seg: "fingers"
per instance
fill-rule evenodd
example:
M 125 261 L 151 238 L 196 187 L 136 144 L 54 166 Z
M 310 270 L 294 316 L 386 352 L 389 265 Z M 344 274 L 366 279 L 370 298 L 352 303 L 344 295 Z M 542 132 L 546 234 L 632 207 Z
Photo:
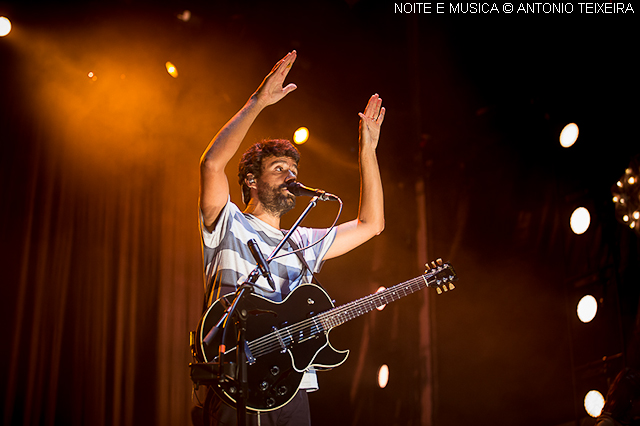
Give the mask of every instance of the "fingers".
M 297 56 L 297 52 L 295 50 L 289 53 L 275 64 L 272 70 L 265 78 L 255 93 L 262 104 L 267 105 L 275 104 L 285 96 L 298 88 L 295 84 L 291 83 L 284 87 L 284 81 L 294 62 Z
M 382 100 L 377 93 L 372 95 L 367 104 L 363 115 L 361 112 L 359 115 L 364 118 L 365 117 L 377 123 L 377 124 L 381 124 L 384 119 L 385 109 L 382 105 Z
M 297 89 L 297 85 L 293 84 L 295 83 L 291 83 L 284 87 L 283 90 L 283 95 L 285 96 L 291 92 Z
M 288 73 L 294 63 L 298 53 L 294 50 L 285 55 L 278 63 L 276 63 L 271 72 L 272 73 L 278 72 L 284 79 Z
M 377 125 L 381 125 L 384 120 L 384 118 L 386 111 L 385 107 L 380 108 L 380 112 L 376 121 Z

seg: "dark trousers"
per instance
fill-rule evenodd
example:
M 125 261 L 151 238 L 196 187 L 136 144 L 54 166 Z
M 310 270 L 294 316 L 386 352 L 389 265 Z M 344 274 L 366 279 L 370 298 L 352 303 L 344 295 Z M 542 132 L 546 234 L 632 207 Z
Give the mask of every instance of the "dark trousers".
M 306 390 L 299 390 L 290 402 L 280 409 L 266 412 L 247 414 L 247 426 L 310 426 L 310 413 L 308 397 Z M 225 404 L 209 387 L 203 409 L 204 423 L 205 426 L 237 426 L 237 414 L 236 409 Z

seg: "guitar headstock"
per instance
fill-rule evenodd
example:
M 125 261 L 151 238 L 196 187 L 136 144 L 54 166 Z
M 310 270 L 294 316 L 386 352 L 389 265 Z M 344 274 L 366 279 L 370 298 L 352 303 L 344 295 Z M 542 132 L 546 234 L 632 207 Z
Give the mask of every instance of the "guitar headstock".
M 425 271 L 425 279 L 429 287 L 436 287 L 437 294 L 440 294 L 455 289 L 453 282 L 457 280 L 457 276 L 452 266 L 448 263 L 444 263 L 440 258 L 424 265 L 427 269 Z

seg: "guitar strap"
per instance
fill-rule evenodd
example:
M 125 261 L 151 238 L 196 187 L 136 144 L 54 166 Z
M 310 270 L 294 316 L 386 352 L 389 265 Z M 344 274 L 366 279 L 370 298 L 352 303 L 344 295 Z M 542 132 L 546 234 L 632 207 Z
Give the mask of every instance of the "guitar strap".
M 313 271 L 309 266 L 304 258 L 304 257 L 299 249 L 299 247 L 291 237 L 288 241 L 291 246 L 294 250 L 294 252 L 300 260 L 306 269 L 311 273 L 312 277 L 312 283 L 315 284 L 321 288 L 325 289 L 324 288 L 318 280 L 317 280 Z

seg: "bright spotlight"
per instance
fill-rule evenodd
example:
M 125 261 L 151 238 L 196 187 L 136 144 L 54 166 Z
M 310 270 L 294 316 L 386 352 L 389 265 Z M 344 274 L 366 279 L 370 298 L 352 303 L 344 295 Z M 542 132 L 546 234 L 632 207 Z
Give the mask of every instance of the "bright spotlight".
M 571 146 L 575 143 L 577 139 L 579 134 L 579 130 L 578 126 L 574 123 L 570 123 L 565 126 L 561 132 L 559 140 L 562 147 L 567 148 Z
M 587 323 L 591 321 L 596 315 L 598 307 L 598 304 L 595 298 L 591 295 L 585 295 L 579 302 L 577 306 L 577 314 L 579 318 L 583 323 Z
M 11 23 L 9 19 L 3 16 L 1 17 L 0 18 L 0 37 L 4 37 L 10 33 L 12 27 Z
M 165 65 L 166 67 L 167 72 L 173 77 L 176 78 L 178 77 L 178 73 L 177 69 L 171 62 L 167 61 Z
M 585 395 L 584 402 L 584 407 L 587 413 L 592 417 L 598 417 L 602 412 L 605 402 L 603 395 L 597 390 L 591 390 Z
M 385 388 L 388 383 L 389 377 L 389 369 L 387 365 L 383 364 L 379 369 L 377 374 L 378 378 L 378 384 L 380 388 Z
M 579 235 L 584 233 L 588 228 L 590 224 L 590 216 L 589 212 L 586 208 L 582 207 L 577 207 L 572 214 L 570 220 L 570 224 L 571 228 L 574 233 Z
M 304 143 L 308 140 L 309 136 L 309 130 L 305 127 L 300 127 L 294 132 L 294 136 L 293 137 L 294 143 L 299 144 L 299 145 Z

